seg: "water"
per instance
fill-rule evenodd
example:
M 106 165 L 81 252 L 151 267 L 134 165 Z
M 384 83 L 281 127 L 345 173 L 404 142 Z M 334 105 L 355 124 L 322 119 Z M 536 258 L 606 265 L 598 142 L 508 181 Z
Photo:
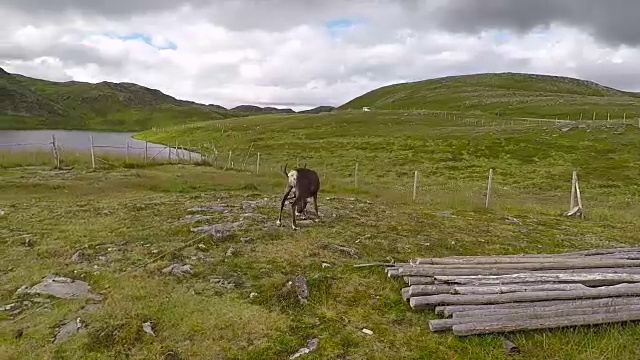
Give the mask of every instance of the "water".
M 93 137 L 94 152 L 96 155 L 108 153 L 125 155 L 128 151 L 129 156 L 143 158 L 145 150 L 145 142 L 132 138 L 133 132 L 104 132 L 77 130 L 0 130 L 0 150 L 9 150 L 14 151 L 52 150 L 52 136 L 55 136 L 56 143 L 62 152 L 89 152 L 91 147 L 90 137 Z M 158 144 L 148 143 L 147 154 L 148 160 L 153 157 L 167 159 L 169 155 L 168 147 Z M 191 152 L 179 149 L 178 153 L 181 158 L 188 159 Z M 191 153 L 191 158 L 195 161 L 200 159 L 200 155 L 196 153 Z M 175 149 L 171 149 L 171 157 L 176 158 Z M 129 145 L 127 150 L 127 141 Z

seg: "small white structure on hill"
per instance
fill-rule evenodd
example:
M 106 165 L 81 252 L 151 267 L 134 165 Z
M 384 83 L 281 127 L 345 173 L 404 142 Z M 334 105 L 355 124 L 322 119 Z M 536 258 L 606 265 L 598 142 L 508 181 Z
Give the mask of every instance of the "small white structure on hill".
M 364 107 L 363 106 L 362 111 L 368 111 L 366 112 L 371 111 L 370 107 Z

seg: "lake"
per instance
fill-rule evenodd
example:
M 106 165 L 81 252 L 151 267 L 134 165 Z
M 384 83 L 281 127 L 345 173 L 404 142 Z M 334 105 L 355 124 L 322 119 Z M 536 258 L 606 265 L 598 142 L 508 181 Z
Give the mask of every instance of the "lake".
M 145 142 L 131 137 L 136 133 L 128 132 L 107 132 L 76 130 L 0 130 L 0 151 L 5 150 L 17 151 L 24 150 L 50 150 L 53 136 L 62 152 L 68 151 L 77 152 L 89 152 L 91 147 L 90 137 L 93 137 L 94 151 L 97 155 L 101 153 L 115 153 L 124 154 L 128 152 L 130 156 L 143 157 L 145 150 Z M 168 158 L 169 154 L 165 145 L 147 143 L 148 158 Z M 179 156 L 185 159 L 189 157 L 189 151 L 179 150 Z M 192 159 L 199 160 L 201 155 L 191 152 Z M 171 150 L 171 156 L 175 158 L 175 150 Z

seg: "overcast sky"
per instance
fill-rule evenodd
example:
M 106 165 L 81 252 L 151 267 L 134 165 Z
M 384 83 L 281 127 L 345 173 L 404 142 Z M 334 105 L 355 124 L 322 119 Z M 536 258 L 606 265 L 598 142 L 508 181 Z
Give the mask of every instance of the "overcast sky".
M 387 84 L 460 74 L 509 71 L 542 73 L 578 77 L 626 90 L 640 90 L 640 1 L 632 0 L 494 0 L 193 0 L 3 0 L 0 4 L 0 67 L 10 72 L 57 81 L 127 81 L 158 89 L 177 98 L 232 107 L 241 104 L 268 105 L 300 109 L 323 105 L 337 106 L 365 92 Z

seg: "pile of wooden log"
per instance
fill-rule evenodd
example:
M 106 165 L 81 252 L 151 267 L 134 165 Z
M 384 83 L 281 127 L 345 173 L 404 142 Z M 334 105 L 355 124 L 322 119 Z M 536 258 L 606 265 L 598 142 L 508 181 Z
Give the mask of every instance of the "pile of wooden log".
M 413 309 L 420 310 L 430 309 L 449 318 L 432 320 L 428 324 L 432 331 L 452 330 L 454 334 L 462 336 L 470 335 L 600 324 L 640 320 L 640 247 L 611 249 L 590 250 L 558 254 L 526 254 L 495 256 L 460 256 L 414 259 L 408 263 L 394 264 L 386 268 L 389 276 L 402 278 L 409 285 L 402 289 L 402 294 Z

